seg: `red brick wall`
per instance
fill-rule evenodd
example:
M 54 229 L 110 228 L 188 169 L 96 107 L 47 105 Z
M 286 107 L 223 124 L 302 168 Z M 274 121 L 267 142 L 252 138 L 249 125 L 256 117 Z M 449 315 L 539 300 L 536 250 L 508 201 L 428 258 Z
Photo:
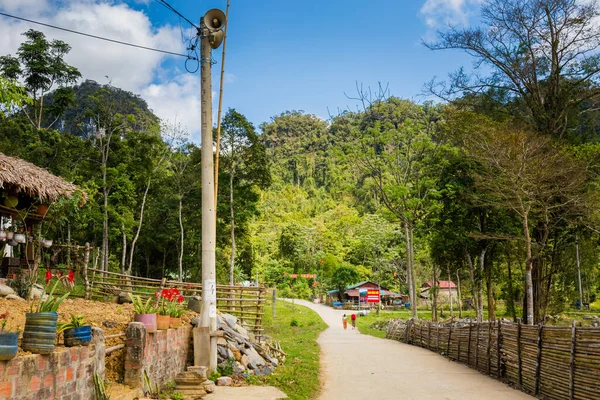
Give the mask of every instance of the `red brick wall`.
M 130 323 L 128 327 L 126 344 L 127 348 L 125 364 L 125 384 L 134 387 L 141 387 L 143 383 L 143 372 L 146 371 L 153 385 L 163 385 L 172 381 L 178 373 L 185 371 L 190 362 L 193 352 L 190 347 L 192 342 L 192 330 L 191 326 L 182 327 L 177 329 L 160 330 L 155 333 L 146 333 L 141 323 Z
M 0 361 L 0 400 L 43 400 L 47 399 L 66 400 L 87 400 L 93 398 L 93 375 L 96 361 L 96 345 L 93 344 L 87 347 L 60 348 L 50 355 L 39 355 L 35 354 L 17 357 L 10 361 Z

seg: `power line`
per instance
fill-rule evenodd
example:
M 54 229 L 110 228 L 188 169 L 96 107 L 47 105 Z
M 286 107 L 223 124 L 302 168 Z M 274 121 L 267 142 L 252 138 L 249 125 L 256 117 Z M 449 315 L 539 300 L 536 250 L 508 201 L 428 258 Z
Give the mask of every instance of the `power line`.
M 138 45 L 130 43 L 108 38 L 103 37 L 81 32 L 66 28 L 56 26 L 28 19 L 21 17 L 8 14 L 1 12 L 0 11 L 0 15 L 36 24 L 72 33 L 93 38 L 106 41 L 128 46 L 147 50 L 176 56 L 185 57 L 185 58 L 197 60 L 197 58 L 187 55 L 159 49 Z
M 201 29 L 200 28 L 184 16 L 168 3 L 164 0 L 156 0 L 158 3 L 162 5 L 166 8 L 172 11 L 191 25 L 197 29 Z

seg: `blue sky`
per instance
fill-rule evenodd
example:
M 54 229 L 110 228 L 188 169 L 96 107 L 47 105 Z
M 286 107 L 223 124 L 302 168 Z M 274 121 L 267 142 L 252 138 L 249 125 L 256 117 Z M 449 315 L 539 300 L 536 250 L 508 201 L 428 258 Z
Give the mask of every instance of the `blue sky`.
M 232 0 L 228 35 L 224 107 L 235 107 L 257 125 L 286 110 L 300 110 L 326 118 L 340 109 L 355 108 L 357 103 L 346 98 L 345 94 L 354 95 L 356 82 L 375 88 L 379 82 L 389 85 L 391 94 L 420 101 L 423 84 L 435 76 L 443 77 L 460 66 L 471 63 L 466 55 L 456 52 L 431 52 L 422 45 L 422 39 L 435 38 L 435 30 L 449 23 L 465 25 L 472 21 L 477 11 L 480 0 L 375 0 L 370 2 L 355 0 L 278 0 Z M 102 82 L 107 75 L 115 85 L 139 93 L 162 118 L 181 121 L 196 139 L 199 128 L 199 77 L 186 73 L 181 58 L 159 55 L 103 43 L 91 43 L 89 39 L 36 27 L 50 36 L 65 40 L 73 46 L 69 61 L 81 70 L 83 75 Z M 18 5 L 12 0 L 0 0 L 0 10 L 92 33 L 173 51 L 186 52 L 181 39 L 180 18 L 154 0 L 22 0 Z M 225 9 L 226 0 L 169 0 L 170 4 L 191 20 L 196 21 L 211 7 Z M 0 39 L 0 53 L 14 53 L 21 39 L 18 34 L 30 27 L 26 24 L 0 18 L 0 25 L 12 33 Z M 213 90 L 217 93 L 221 54 L 219 49 L 212 54 L 218 62 L 213 68 Z M 185 35 L 191 34 L 186 21 L 181 21 Z

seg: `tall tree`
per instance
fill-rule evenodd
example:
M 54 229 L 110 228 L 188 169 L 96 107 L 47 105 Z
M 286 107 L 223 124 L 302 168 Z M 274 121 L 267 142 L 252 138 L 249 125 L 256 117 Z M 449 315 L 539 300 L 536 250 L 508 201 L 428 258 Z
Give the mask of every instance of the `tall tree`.
M 63 58 L 68 54 L 71 48 L 67 43 L 59 40 L 48 41 L 43 33 L 31 29 L 22 34 L 28 39 L 19 46 L 16 58 L 9 55 L 0 57 L 0 69 L 5 77 L 11 79 L 22 79 L 29 94 L 33 101 L 32 109 L 24 108 L 23 110 L 29 121 L 35 128 L 41 129 L 46 107 L 53 117 L 45 128 L 52 127 L 67 107 L 74 104 L 74 94 L 73 89 L 65 86 L 75 82 L 82 76 L 75 67 L 68 65 Z M 53 104 L 48 107 L 44 105 L 45 95 L 56 87 Z
M 484 0 L 481 10 L 482 19 L 480 27 L 460 29 L 455 27 L 439 34 L 439 42 L 426 44 L 432 50 L 456 49 L 465 51 L 474 58 L 474 74 L 461 69 L 451 75 L 449 84 L 431 81 L 429 88 L 437 94 L 445 98 L 460 96 L 466 93 L 482 93 L 496 96 L 500 95 L 510 101 L 517 101 L 525 111 L 523 115 L 537 132 L 563 138 L 574 121 L 577 111 L 590 108 L 586 101 L 600 94 L 600 53 L 600 27 L 597 23 L 600 11 L 597 1 L 561 0 Z

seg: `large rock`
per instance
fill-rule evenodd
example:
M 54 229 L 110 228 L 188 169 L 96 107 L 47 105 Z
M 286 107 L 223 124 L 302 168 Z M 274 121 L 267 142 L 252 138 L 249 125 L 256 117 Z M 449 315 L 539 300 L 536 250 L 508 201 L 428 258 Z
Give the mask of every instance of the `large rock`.
M 236 362 L 234 366 L 233 367 L 233 372 L 238 374 L 243 372 L 247 369 L 246 368 L 241 362 Z
M 22 298 L 15 294 L 10 294 L 6 296 L 5 299 L 9 300 L 13 300 L 25 302 L 26 300 Z
M 232 378 L 227 376 L 222 376 L 224 377 L 219 377 L 217 380 L 217 386 L 231 386 L 232 384 Z
M 240 351 L 237 347 L 233 346 L 231 346 L 230 349 L 234 356 L 235 360 L 239 362 L 241 360 L 242 356 L 242 355 Z
M 16 295 L 16 292 L 9 286 L 4 284 L 0 284 L 0 297 L 4 297 L 10 295 Z
M 260 366 L 266 365 L 266 364 L 265 360 L 261 357 L 253 347 L 245 349 L 241 351 L 247 355 L 249 359 L 248 365 L 251 369 L 255 370 Z
M 246 329 L 239 325 L 236 325 L 234 329 L 235 329 L 235 331 L 239 333 L 244 339 L 248 340 L 250 338 Z
M 221 316 L 224 321 L 234 330 L 237 324 L 237 317 L 233 316 L 229 314 L 222 314 Z
M 241 356 L 240 362 L 243 367 L 244 370 L 248 368 L 248 365 L 250 361 L 248 356 L 244 354 L 244 355 Z

